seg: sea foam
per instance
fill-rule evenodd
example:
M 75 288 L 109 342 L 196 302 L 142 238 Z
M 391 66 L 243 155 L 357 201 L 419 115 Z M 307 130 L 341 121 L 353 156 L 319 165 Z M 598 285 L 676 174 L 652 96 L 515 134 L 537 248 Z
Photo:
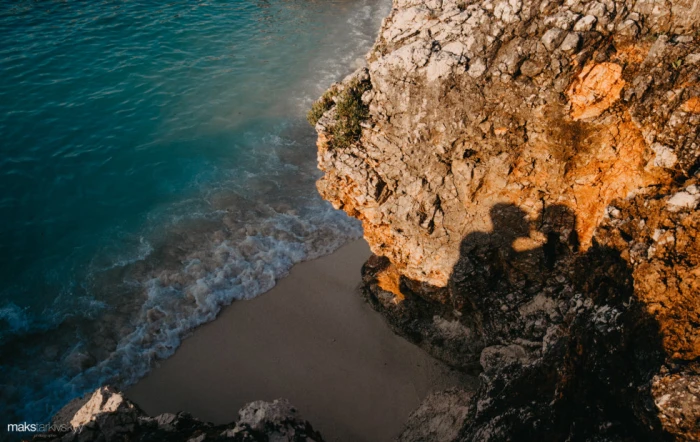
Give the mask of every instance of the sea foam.
M 258 73 L 234 57 L 225 70 L 214 71 L 214 58 L 189 59 L 188 49 L 177 50 L 163 42 L 164 57 L 172 58 L 172 74 L 204 75 L 204 81 L 222 90 L 207 91 L 209 99 L 204 103 L 186 90 L 170 90 L 158 76 L 135 72 L 128 74 L 139 94 L 110 105 L 100 124 L 112 124 L 118 131 L 101 138 L 86 136 L 80 150 L 58 147 L 54 154 L 63 161 L 89 158 L 89 167 L 104 168 L 123 160 L 115 147 L 105 143 L 117 136 L 129 137 L 129 121 L 118 120 L 147 104 L 147 98 L 162 100 L 160 113 L 148 117 L 162 122 L 152 139 L 139 139 L 134 152 L 152 151 L 162 145 L 172 146 L 173 151 L 161 151 L 158 155 L 178 157 L 186 146 L 209 150 L 214 160 L 201 164 L 155 160 L 112 172 L 126 174 L 118 183 L 129 184 L 130 177 L 163 170 L 193 171 L 186 186 L 176 186 L 166 179 L 148 185 L 162 186 L 171 198 L 151 203 L 132 223 L 115 223 L 83 237 L 56 238 L 67 245 L 55 253 L 61 257 L 34 262 L 26 280 L 41 279 L 41 285 L 14 284 L 0 293 L 0 344 L 3 401 L 0 412 L 11 420 L 46 420 L 67 401 L 106 382 L 124 388 L 145 375 L 157 360 L 171 356 L 184 338 L 198 326 L 216 318 L 221 309 L 234 301 L 250 299 L 267 291 L 297 263 L 327 254 L 362 234 L 359 222 L 332 208 L 315 193 L 315 134 L 304 120 L 305 111 L 330 83 L 344 77 L 371 46 L 380 21 L 392 5 L 388 0 L 362 0 L 357 2 L 322 5 L 274 3 L 268 23 L 257 23 L 261 38 L 293 39 L 311 24 L 318 45 L 306 47 L 308 64 L 300 64 L 287 74 L 289 85 L 260 85 Z M 105 28 L 94 27 L 86 16 L 77 21 L 90 32 L 147 34 L 146 28 L 129 30 L 129 10 L 109 12 L 98 8 L 99 19 L 111 24 Z M 91 102 L 118 97 L 129 84 L 123 82 L 84 95 L 85 102 L 63 103 L 77 113 Z M 235 35 L 201 32 L 202 44 L 217 44 L 230 38 L 232 48 L 246 43 Z M 123 58 L 117 50 L 112 57 L 126 71 L 147 58 Z M 289 35 L 268 34 L 266 28 L 283 19 Z M 173 27 L 176 19 L 165 6 L 152 14 L 164 14 L 163 26 Z M 192 23 L 190 29 L 178 29 L 178 34 L 203 31 L 209 24 Z M 226 69 L 237 71 L 237 83 L 225 88 Z M 15 8 L 10 14 L 39 14 L 30 8 Z M 5 49 L 0 55 L 9 64 L 17 62 Z M 99 37 L 111 55 L 110 35 Z M 30 292 L 32 301 L 24 304 L 16 300 Z M 45 223 L 63 222 L 59 212 Z M 256 93 L 264 94 L 263 104 L 255 102 Z M 70 10 L 55 20 L 70 20 Z M 246 10 L 257 7 L 245 2 L 240 7 Z M 117 210 L 111 213 L 116 221 L 123 214 Z M 47 63 L 51 62 L 51 48 L 46 49 Z M 134 5 L 132 14 L 146 13 Z M 0 195 L 0 201 L 10 201 L 10 195 Z M 96 192 L 88 186 L 79 192 Z M 64 78 L 66 84 L 80 79 Z M 63 37 L 77 39 L 81 33 Z M 68 182 L 68 175 L 55 182 Z M 304 8 L 322 8 L 319 13 Z M 0 120 L 6 128 L 12 121 Z M 235 100 L 246 99 L 246 107 Z

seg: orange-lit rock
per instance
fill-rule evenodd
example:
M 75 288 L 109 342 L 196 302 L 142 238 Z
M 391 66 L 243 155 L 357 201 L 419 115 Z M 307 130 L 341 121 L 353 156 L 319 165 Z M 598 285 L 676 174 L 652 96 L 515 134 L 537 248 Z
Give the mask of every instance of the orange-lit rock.
M 619 212 L 619 220 L 606 221 L 597 238 L 619 250 L 633 269 L 635 296 L 658 322 L 665 352 L 673 359 L 692 361 L 700 357 L 700 248 L 698 240 L 700 233 L 700 192 L 696 181 L 691 181 L 678 191 L 653 199 L 639 196 L 629 200 L 620 200 L 615 203 L 615 210 Z M 678 194 L 688 195 L 690 204 L 678 209 L 672 206 L 673 198 Z
M 619 98 L 625 82 L 622 78 L 622 67 L 614 63 L 588 64 L 577 77 L 567 91 L 567 95 L 572 105 L 571 118 L 575 120 L 585 120 L 597 117 L 612 106 Z
M 700 97 L 692 97 L 683 103 L 682 107 L 683 111 L 698 114 L 700 113 Z
M 700 8 L 695 0 L 671 0 L 667 2 L 498 0 L 481 2 L 396 0 L 367 59 L 368 65 L 336 87 L 339 91 L 359 80 L 372 82 L 361 101 L 368 113 L 360 136 L 347 145 L 334 145 L 333 134 L 338 132 L 333 107 L 319 121 L 318 166 L 325 173 L 316 186 L 323 197 L 363 223 L 365 237 L 375 255 L 363 269 L 364 295 L 373 307 L 385 315 L 393 329 L 447 363 L 464 370 L 484 369 L 483 385 L 470 404 L 478 410 L 458 433 L 463 440 L 512 440 L 524 433 L 541 440 L 654 440 L 696 440 L 697 411 L 685 396 L 666 402 L 664 394 L 691 386 L 694 361 L 700 357 L 699 189 L 693 180 L 700 170 L 700 40 Z M 664 387 L 652 388 L 652 377 L 666 378 L 670 370 L 677 376 Z
M 400 289 L 400 274 L 394 265 L 389 265 L 378 274 L 377 277 L 378 283 L 381 289 L 394 294 L 396 302 L 403 301 L 404 297 Z

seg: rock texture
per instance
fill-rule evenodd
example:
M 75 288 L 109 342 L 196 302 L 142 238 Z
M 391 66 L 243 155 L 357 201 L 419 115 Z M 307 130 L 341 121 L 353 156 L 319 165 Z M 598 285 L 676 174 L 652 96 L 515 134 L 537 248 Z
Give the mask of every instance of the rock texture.
M 396 442 L 427 441 L 440 441 L 455 440 L 459 435 L 460 428 L 465 424 L 469 414 L 470 401 L 473 393 L 454 388 L 449 390 L 432 394 L 426 398 L 422 405 L 409 417 L 406 427 Z
M 375 253 L 388 257 L 406 277 L 444 287 L 459 256 L 460 239 L 472 232 L 491 230 L 488 212 L 497 202 L 515 204 L 534 220 L 547 205 L 562 204 L 574 210 L 579 218 L 576 228 L 582 247 L 587 248 L 609 202 L 654 184 L 667 182 L 680 171 L 693 170 L 698 159 L 697 129 L 700 118 L 694 107 L 700 91 L 697 81 L 699 47 L 694 35 L 700 20 L 698 2 L 596 1 L 424 1 L 396 0 L 393 13 L 385 21 L 365 72 L 355 75 L 370 77 L 372 88 L 363 97 L 371 112 L 360 144 L 338 149 L 330 148 L 334 118 L 320 119 L 319 166 L 326 174 L 318 184 L 322 196 L 363 221 L 366 237 Z
M 285 400 L 276 400 L 272 403 L 260 401 L 250 403 L 240 410 L 238 421 L 225 425 L 216 426 L 210 423 L 200 421 L 186 413 L 171 414 L 167 413 L 154 417 L 147 416 L 139 407 L 130 401 L 114 388 L 102 387 L 94 392 L 69 403 L 54 416 L 52 423 L 54 427 L 72 428 L 72 431 L 61 433 L 42 433 L 33 438 L 37 441 L 85 442 L 112 441 L 171 441 L 194 442 L 217 441 L 262 442 L 323 442 L 323 437 L 313 429 L 309 423 L 300 419 L 296 409 Z
M 318 120 L 318 163 L 325 176 L 317 183 L 321 196 L 363 222 L 365 236 L 375 254 L 363 268 L 364 295 L 396 331 L 456 368 L 480 373 L 482 387 L 463 405 L 467 418 L 454 418 L 456 432 L 441 431 L 439 440 L 700 440 L 699 378 L 700 372 L 700 194 L 700 0 L 426 0 L 396 0 L 365 67 L 331 88 L 325 97 L 327 110 Z M 336 104 L 359 91 L 365 108 L 360 134 L 349 140 L 337 123 L 348 121 Z M 438 402 L 433 397 L 412 419 L 433 422 L 419 427 L 444 428 Z M 437 440 L 410 423 L 400 440 Z

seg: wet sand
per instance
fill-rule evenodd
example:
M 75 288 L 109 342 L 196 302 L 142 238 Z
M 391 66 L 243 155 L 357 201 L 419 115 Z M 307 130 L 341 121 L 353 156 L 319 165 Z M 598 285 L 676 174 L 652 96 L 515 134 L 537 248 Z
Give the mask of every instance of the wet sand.
M 357 292 L 361 266 L 371 253 L 363 239 L 345 246 L 331 255 L 297 265 L 270 291 L 252 300 L 236 302 L 224 310 L 216 320 L 199 328 L 184 341 L 173 357 L 161 362 L 147 377 L 126 391 L 127 395 L 151 415 L 167 412 L 187 411 L 201 419 L 219 424 L 236 420 L 238 409 L 248 401 L 286 398 L 330 441 L 390 441 L 398 435 L 409 415 L 429 392 L 472 380 L 450 370 L 415 346 L 393 334 L 382 318 L 368 306 Z

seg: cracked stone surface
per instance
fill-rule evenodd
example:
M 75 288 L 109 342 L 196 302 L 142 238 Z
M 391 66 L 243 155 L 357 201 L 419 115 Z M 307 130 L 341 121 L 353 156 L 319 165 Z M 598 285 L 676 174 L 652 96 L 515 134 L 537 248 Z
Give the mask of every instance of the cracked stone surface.
M 366 238 L 375 254 L 388 257 L 405 277 L 443 287 L 459 255 L 459 242 L 471 232 L 490 230 L 488 210 L 497 203 L 514 203 L 535 220 L 548 205 L 562 204 L 578 214 L 577 232 L 583 249 L 589 247 L 593 233 L 610 201 L 670 180 L 698 166 L 698 69 L 684 60 L 696 61 L 700 49 L 695 34 L 700 18 L 698 2 L 593 1 L 395 1 L 391 15 L 385 19 L 378 40 L 368 56 L 368 68 L 355 76 L 369 76 L 373 89 L 363 96 L 371 111 L 360 142 L 343 149 L 327 148 L 332 118 L 322 118 L 319 125 L 319 166 L 326 174 L 318 184 L 319 192 L 336 206 L 363 220 Z
M 467 417 L 457 419 L 444 440 L 476 441 L 535 440 L 626 441 L 637 440 L 700 440 L 697 381 L 700 352 L 700 224 L 698 174 L 700 167 L 700 0 L 580 0 L 396 0 L 364 67 L 331 89 L 340 91 L 359 79 L 372 84 L 362 98 L 370 112 L 359 140 L 347 146 L 333 147 L 334 107 L 318 121 L 318 164 L 324 175 L 316 186 L 323 197 L 363 222 L 365 237 L 375 255 L 363 266 L 363 295 L 395 331 L 455 368 L 481 374 L 480 390 L 463 403 Z M 415 412 L 426 428 L 443 428 L 445 422 L 434 399 Z M 411 421 L 401 440 L 427 440 Z

